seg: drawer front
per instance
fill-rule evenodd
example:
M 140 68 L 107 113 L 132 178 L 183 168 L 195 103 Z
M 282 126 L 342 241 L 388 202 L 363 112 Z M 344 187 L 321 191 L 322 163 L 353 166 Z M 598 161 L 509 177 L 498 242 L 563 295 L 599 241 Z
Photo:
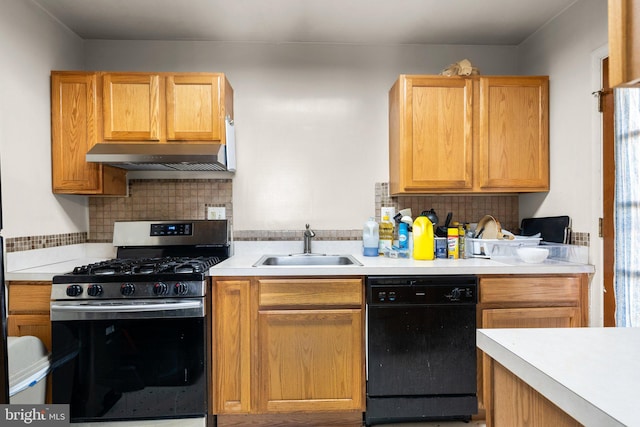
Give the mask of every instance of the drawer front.
M 258 280 L 259 290 L 259 304 L 260 308 L 272 307 L 293 308 L 320 307 L 362 307 L 363 301 L 363 282 L 361 278 L 311 279 L 288 279 L 262 279 Z
M 49 314 L 49 309 L 51 294 L 51 282 L 8 282 L 8 308 L 9 314 L 42 313 Z
M 499 276 L 493 277 L 489 276 L 480 278 L 480 303 L 536 303 L 559 302 L 580 302 L 580 286 L 581 282 L 579 276 L 523 276 L 515 275 L 513 276 Z

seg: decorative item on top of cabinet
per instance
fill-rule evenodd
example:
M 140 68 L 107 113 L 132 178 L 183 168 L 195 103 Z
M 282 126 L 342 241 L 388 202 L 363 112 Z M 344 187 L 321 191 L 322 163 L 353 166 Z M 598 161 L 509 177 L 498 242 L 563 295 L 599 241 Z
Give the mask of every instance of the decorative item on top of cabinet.
M 389 91 L 390 194 L 453 193 L 507 193 L 549 191 L 548 117 L 548 76 L 487 76 L 453 77 L 413 75 L 401 75 Z
M 86 162 L 85 157 L 87 151 L 98 141 L 99 127 L 100 96 L 98 94 L 98 74 L 91 72 L 62 72 L 53 71 L 51 75 L 52 191 L 58 194 L 113 195 L 126 195 L 126 171 L 110 166 Z
M 609 50 L 609 84 L 611 88 L 623 86 L 638 86 L 640 82 L 640 0 L 608 0 L 608 28 Z

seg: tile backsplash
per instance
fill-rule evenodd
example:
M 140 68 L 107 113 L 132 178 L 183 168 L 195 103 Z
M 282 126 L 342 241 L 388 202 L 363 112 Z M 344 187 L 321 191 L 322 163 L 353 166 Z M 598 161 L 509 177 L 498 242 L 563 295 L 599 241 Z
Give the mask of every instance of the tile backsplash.
M 210 206 L 225 207 L 226 213 L 226 218 L 232 220 L 233 215 L 232 204 L 232 179 L 197 179 L 183 180 L 174 179 L 170 180 L 129 180 L 129 196 L 117 197 L 89 197 L 89 227 L 88 242 L 111 242 L 113 237 L 113 225 L 115 221 L 124 220 L 159 220 L 206 219 L 206 208 Z
M 206 219 L 207 206 L 225 207 L 227 220 L 233 221 L 233 199 L 231 179 L 217 179 L 165 180 L 129 180 L 129 196 L 117 197 L 89 197 L 89 232 L 70 233 L 58 235 L 6 238 L 6 251 L 13 252 L 89 242 L 112 242 L 114 222 L 120 220 L 139 220 Z M 428 209 L 434 209 L 439 217 L 439 224 L 444 224 L 448 212 L 452 212 L 453 221 L 474 223 L 487 214 L 491 214 L 499 220 L 503 228 L 517 233 L 519 228 L 518 195 L 451 195 L 389 196 L 388 183 L 376 183 L 372 193 L 373 202 L 371 215 L 380 221 L 380 207 L 389 206 L 398 209 L 411 208 L 413 217 Z M 302 230 L 242 230 L 234 232 L 234 239 L 247 241 L 270 240 L 302 240 Z M 362 229 L 316 230 L 316 240 L 360 240 Z M 589 246 L 590 238 L 589 233 L 573 232 L 571 244 Z

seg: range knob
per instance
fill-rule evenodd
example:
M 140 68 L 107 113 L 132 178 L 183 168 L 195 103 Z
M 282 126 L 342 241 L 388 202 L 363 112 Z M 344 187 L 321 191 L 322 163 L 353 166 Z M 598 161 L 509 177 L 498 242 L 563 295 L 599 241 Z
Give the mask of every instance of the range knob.
M 103 287 L 97 284 L 93 284 L 88 286 L 87 291 L 88 295 L 94 297 L 95 297 L 99 296 L 103 294 Z
M 122 295 L 125 296 L 132 296 L 135 292 L 135 285 L 132 283 L 125 283 L 121 285 L 121 289 L 120 290 Z
M 160 282 L 158 282 L 154 284 L 153 289 L 153 294 L 157 296 L 164 295 L 168 294 L 169 289 L 166 283 Z
M 188 291 L 188 285 L 182 282 L 177 282 L 174 286 L 174 293 L 177 295 L 186 295 Z
M 75 284 L 76 285 L 71 285 L 67 286 L 66 291 L 66 295 L 72 297 L 76 297 L 82 294 L 83 290 L 82 286 Z

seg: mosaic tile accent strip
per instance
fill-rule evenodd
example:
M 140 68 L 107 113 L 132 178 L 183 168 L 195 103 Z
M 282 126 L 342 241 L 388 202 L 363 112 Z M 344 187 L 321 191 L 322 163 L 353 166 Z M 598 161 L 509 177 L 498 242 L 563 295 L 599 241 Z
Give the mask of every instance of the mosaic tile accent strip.
M 70 233 L 53 235 L 31 236 L 8 238 L 6 240 L 6 253 L 31 250 L 85 243 L 87 242 L 87 232 L 79 232 L 77 233 Z
M 303 241 L 303 230 L 244 230 L 240 231 L 234 231 L 234 240 L 239 241 Z M 314 229 L 315 234 L 314 240 L 339 241 L 358 240 L 362 240 L 362 230 L 320 230 Z
M 129 196 L 117 197 L 89 197 L 89 242 L 111 242 L 113 238 L 113 225 L 115 221 L 124 220 L 159 220 L 206 219 L 206 206 L 226 207 L 226 218 L 233 222 L 232 183 L 231 179 L 191 179 L 187 180 L 177 179 L 168 180 L 129 180 Z

